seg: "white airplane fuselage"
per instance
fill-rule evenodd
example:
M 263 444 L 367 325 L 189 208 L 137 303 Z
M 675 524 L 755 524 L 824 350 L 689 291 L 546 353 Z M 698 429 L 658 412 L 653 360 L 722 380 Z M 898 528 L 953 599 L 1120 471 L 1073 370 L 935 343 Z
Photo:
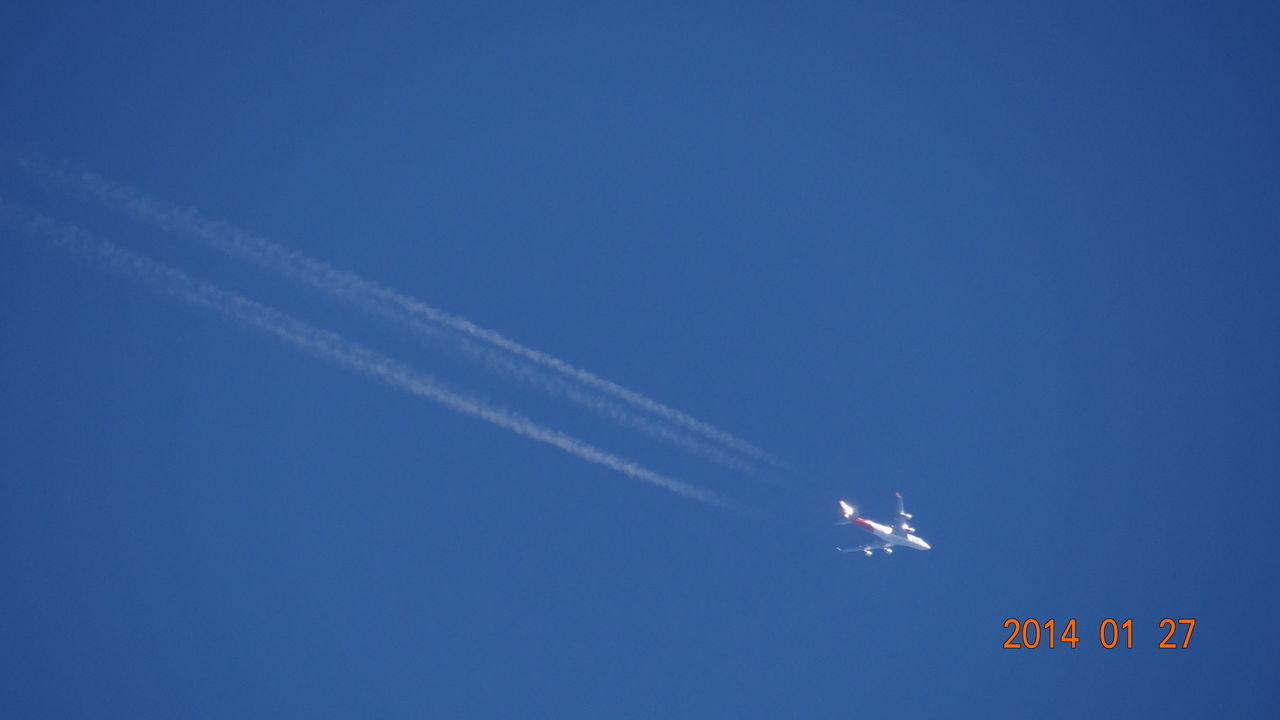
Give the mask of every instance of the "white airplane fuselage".
M 904 535 L 895 534 L 892 527 L 860 517 L 850 518 L 851 523 L 861 527 L 875 536 L 880 541 L 887 545 L 904 546 L 927 551 L 931 546 L 921 538 L 909 532 Z

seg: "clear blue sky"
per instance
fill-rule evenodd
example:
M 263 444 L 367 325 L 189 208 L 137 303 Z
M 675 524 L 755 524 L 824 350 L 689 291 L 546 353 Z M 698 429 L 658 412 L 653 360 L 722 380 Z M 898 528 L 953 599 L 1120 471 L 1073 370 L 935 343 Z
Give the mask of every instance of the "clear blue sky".
M 0 196 L 335 331 L 501 406 L 746 505 L 740 514 L 694 502 L 371 381 L 0 225 L 0 716 L 13 717 L 907 717 L 1267 716 L 1278 707 L 1275 606 L 1280 421 L 1280 12 L 1268 3 L 1081 4 L 723 3 L 7 3 L 0 10 Z M 764 479 L 733 472 L 492 373 L 338 301 L 121 215 L 21 170 L 11 160 L 27 150 L 72 163 L 261 235 L 551 353 L 754 442 L 792 465 Z M 899 490 L 933 550 L 865 558 L 832 551 L 861 537 L 833 524 L 842 497 L 885 519 Z M 1002 650 L 1009 617 L 1080 618 L 1081 648 Z M 1095 632 L 1102 617 L 1134 618 L 1134 649 L 1101 650 Z M 1198 618 L 1190 649 L 1157 650 L 1162 617 Z

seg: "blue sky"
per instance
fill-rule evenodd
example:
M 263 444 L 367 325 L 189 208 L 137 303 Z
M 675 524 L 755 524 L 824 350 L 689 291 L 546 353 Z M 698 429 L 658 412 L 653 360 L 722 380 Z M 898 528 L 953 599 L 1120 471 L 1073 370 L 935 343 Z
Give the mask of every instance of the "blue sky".
M 826 3 L 588 4 L 98 4 L 14 2 L 0 8 L 0 198 L 347 337 L 468 394 L 740 504 L 740 513 L 697 502 L 434 404 L 52 246 L 46 237 L 0 222 L 0 458 L 0 713 L 6 716 L 811 717 L 863 714 L 1022 716 L 1268 714 L 1276 708 L 1273 605 L 1278 430 L 1280 173 L 1279 13 L 1268 4 L 1063 5 Z M 20 166 L 32 156 L 86 171 L 262 237 L 469 320 L 708 422 L 787 461 L 788 469 L 745 475 L 527 386 L 338 298 L 148 224 Z M 841 497 L 884 520 L 899 490 L 933 551 L 864 558 L 831 550 L 862 538 L 833 524 Z M 1080 618 L 1079 649 L 1002 650 L 1005 618 Z M 1096 627 L 1104 617 L 1134 618 L 1134 649 L 1100 649 Z M 1190 649 L 1157 650 L 1162 617 L 1198 618 Z

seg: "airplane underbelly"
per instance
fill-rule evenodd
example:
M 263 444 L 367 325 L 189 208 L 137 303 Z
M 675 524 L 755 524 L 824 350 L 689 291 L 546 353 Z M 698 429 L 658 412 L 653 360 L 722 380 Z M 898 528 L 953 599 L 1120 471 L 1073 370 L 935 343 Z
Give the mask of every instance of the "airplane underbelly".
M 899 546 L 915 547 L 919 547 L 919 540 L 913 535 L 904 536 L 890 533 L 877 533 L 886 543 Z

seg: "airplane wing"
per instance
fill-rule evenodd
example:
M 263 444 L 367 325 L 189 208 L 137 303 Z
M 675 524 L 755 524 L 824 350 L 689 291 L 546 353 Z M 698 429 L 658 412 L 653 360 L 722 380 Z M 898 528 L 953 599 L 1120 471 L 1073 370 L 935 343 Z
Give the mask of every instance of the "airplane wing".
M 895 493 L 897 499 L 898 517 L 894 530 L 895 534 L 904 535 L 915 530 L 910 526 L 908 521 L 912 518 L 911 514 L 905 512 L 902 497 L 900 493 Z
M 844 553 L 861 552 L 866 552 L 883 548 L 883 544 L 868 544 L 857 547 L 850 548 L 836 547 L 837 551 Z

